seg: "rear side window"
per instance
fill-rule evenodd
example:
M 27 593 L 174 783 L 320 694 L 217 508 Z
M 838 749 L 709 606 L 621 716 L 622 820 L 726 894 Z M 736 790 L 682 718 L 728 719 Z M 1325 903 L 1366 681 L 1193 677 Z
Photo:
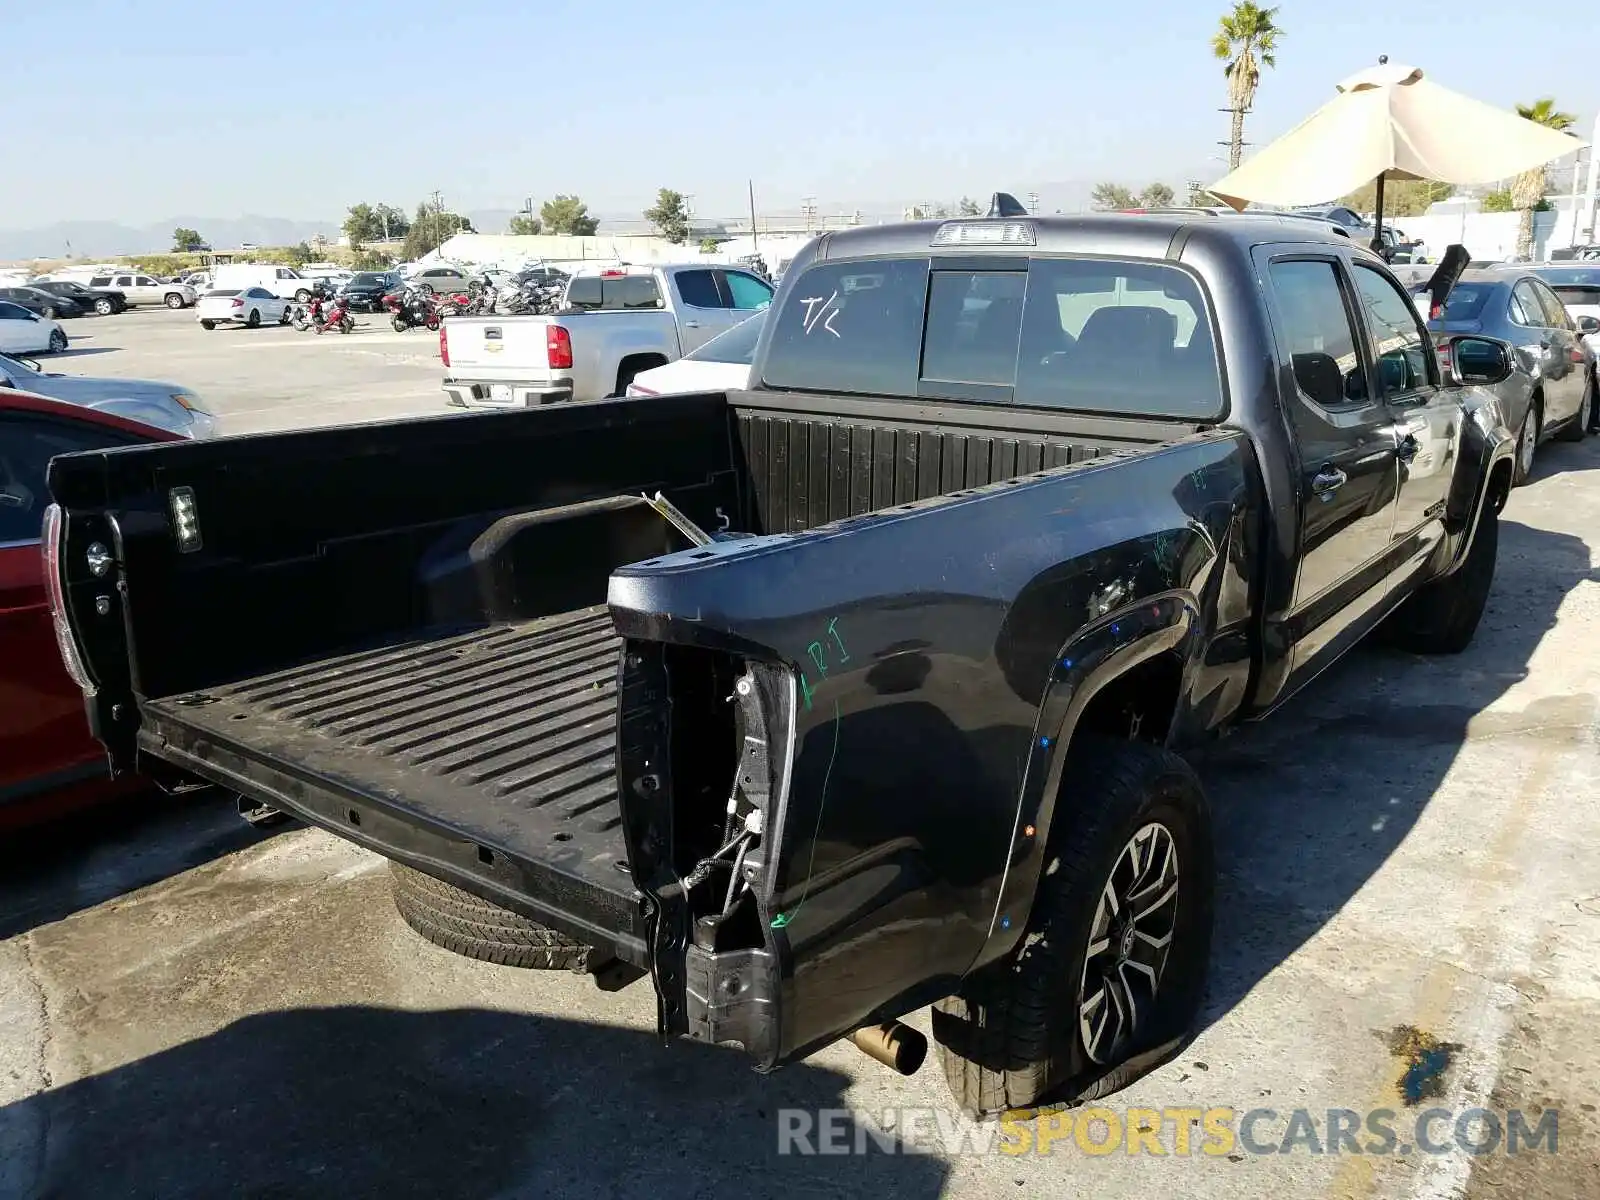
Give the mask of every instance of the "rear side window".
M 684 304 L 692 307 L 705 308 L 718 308 L 727 307 L 723 302 L 718 291 L 712 271 L 686 271 L 677 273 L 675 279 L 678 290 Z
M 773 327 L 762 372 L 763 380 L 768 387 L 892 396 L 917 396 L 924 307 L 929 271 L 928 259 L 822 263 L 807 270 L 769 321 Z
M 111 283 L 111 276 L 95 276 L 90 279 L 90 286 L 99 288 L 108 287 Z
M 1458 284 L 1449 294 L 1443 315 L 1441 319 L 1445 321 L 1470 321 L 1479 319 L 1490 294 L 1494 289 L 1493 285 Z
M 632 309 L 656 309 L 662 307 L 662 299 L 654 276 L 650 275 L 625 276 L 619 280 L 602 280 L 603 304 L 607 298 L 606 293 L 610 290 L 606 285 L 614 285 L 620 296 L 621 307 Z

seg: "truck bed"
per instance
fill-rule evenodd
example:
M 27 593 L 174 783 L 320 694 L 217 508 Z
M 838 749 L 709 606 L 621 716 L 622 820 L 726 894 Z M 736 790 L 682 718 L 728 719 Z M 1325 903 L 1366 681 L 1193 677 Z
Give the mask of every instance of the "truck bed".
M 617 638 L 604 605 L 533 620 L 499 625 L 345 655 L 234 683 L 149 702 L 141 739 L 150 750 L 175 760 L 190 756 L 211 775 L 232 770 L 258 795 L 266 779 L 279 794 L 339 825 L 348 838 L 482 891 L 489 885 L 498 901 L 610 947 L 625 961 L 644 962 L 644 944 L 620 932 L 635 926 L 639 901 L 627 873 L 615 779 Z M 386 800 L 403 801 L 408 820 L 401 824 L 387 811 Z M 546 910 L 521 898 L 533 892 L 560 906 Z M 419 825 L 446 838 L 417 839 Z M 543 886 L 528 888 L 531 875 L 540 875 Z

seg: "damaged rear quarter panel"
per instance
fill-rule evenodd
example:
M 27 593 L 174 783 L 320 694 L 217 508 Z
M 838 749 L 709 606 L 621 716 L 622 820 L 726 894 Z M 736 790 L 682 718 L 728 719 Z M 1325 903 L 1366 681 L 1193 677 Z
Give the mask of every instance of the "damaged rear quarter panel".
M 1079 631 L 1115 609 L 1155 595 L 1182 598 L 1170 612 L 1197 614 L 1184 651 L 1199 664 L 1186 678 L 1222 673 L 1241 685 L 1250 665 L 1244 649 L 1208 666 L 1206 650 L 1220 633 L 1247 644 L 1248 601 L 1236 571 L 1230 591 L 1225 550 L 1258 510 L 1260 487 L 1251 450 L 1238 432 L 1214 431 L 1145 451 L 1099 459 L 795 534 L 740 541 L 622 567 L 612 577 L 609 602 L 620 632 L 631 638 L 726 647 L 788 665 L 796 679 L 795 755 L 787 796 L 775 797 L 779 834 L 763 906 L 780 972 L 781 1031 L 775 1062 L 797 1057 L 870 1019 L 902 1013 L 949 992 L 986 948 L 999 904 L 1030 778 L 1039 790 L 1056 748 L 1041 745 L 1041 712 L 1062 651 Z M 1228 598 L 1219 620 L 1217 594 Z

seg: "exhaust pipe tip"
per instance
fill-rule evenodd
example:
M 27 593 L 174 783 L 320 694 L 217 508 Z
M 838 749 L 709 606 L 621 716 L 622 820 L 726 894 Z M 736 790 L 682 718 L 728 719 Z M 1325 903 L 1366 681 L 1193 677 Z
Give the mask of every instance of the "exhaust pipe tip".
M 852 1041 L 863 1053 L 904 1076 L 911 1076 L 923 1065 L 927 1052 L 927 1039 L 922 1033 L 898 1021 L 858 1029 L 851 1036 Z

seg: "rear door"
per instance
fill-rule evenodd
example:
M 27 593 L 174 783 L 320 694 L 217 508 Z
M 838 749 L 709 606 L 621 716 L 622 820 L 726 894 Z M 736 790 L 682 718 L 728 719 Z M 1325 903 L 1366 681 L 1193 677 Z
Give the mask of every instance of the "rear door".
M 30 412 L 0 412 L 0 804 L 48 792 L 107 772 L 104 748 L 90 736 L 81 692 L 65 671 L 55 639 L 43 583 L 40 536 L 44 512 L 51 500 L 45 483 L 48 461 L 58 455 L 131 443 L 134 437 L 99 425 Z
M 1328 252 L 1275 252 L 1264 246 L 1255 253 L 1269 283 L 1268 293 L 1284 382 L 1283 399 L 1298 450 L 1299 567 L 1286 635 L 1295 647 L 1290 689 L 1297 687 L 1371 627 L 1383 611 L 1399 480 L 1395 423 L 1386 404 L 1370 380 L 1355 318 L 1357 303 L 1341 257 Z
M 717 278 L 718 272 L 711 269 L 693 269 L 673 272 L 671 278 L 676 300 L 681 353 L 687 353 L 735 324 L 734 313 Z
M 1540 285 L 1531 278 L 1522 278 L 1512 288 L 1509 311 L 1510 323 L 1515 332 L 1517 344 L 1527 357 L 1538 363 L 1543 399 L 1543 424 L 1546 428 L 1576 412 L 1581 402 L 1582 376 L 1571 360 L 1569 341 L 1558 327 L 1553 326 L 1540 294 Z

